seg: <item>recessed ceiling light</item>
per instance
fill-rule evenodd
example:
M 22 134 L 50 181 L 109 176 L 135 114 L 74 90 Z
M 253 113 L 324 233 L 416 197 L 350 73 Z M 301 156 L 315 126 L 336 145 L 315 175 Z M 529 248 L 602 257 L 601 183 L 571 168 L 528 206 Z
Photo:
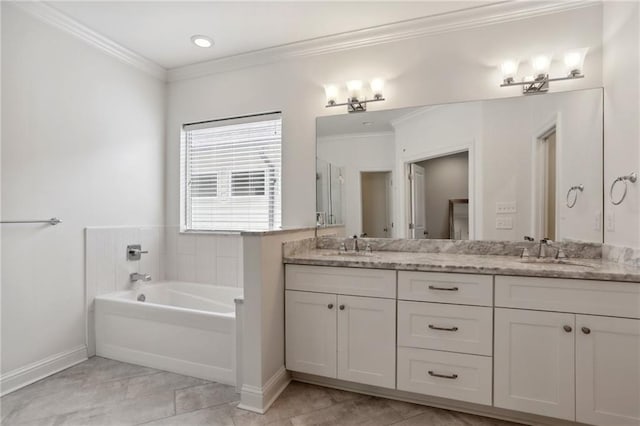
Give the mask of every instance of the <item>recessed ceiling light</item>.
M 365 121 L 361 123 L 365 126 L 370 126 L 374 123 L 370 121 Z
M 212 39 L 210 37 L 202 35 L 194 35 L 191 37 L 191 41 L 197 46 L 203 48 L 207 48 L 211 47 L 214 43 Z

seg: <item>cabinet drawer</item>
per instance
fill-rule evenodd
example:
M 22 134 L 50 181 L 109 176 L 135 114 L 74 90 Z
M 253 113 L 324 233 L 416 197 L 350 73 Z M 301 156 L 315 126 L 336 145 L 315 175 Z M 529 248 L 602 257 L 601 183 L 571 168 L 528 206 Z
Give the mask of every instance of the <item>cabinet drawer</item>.
M 492 358 L 480 356 L 410 348 L 398 348 L 398 362 L 397 385 L 398 390 L 406 391 L 470 402 L 487 405 L 492 405 Z
M 363 296 L 396 299 L 396 272 L 389 270 L 315 266 L 299 265 L 291 265 L 287 264 L 285 269 L 286 273 L 285 282 L 286 289 L 347 295 Z
M 420 302 L 398 301 L 398 345 L 402 346 L 458 352 L 490 356 L 492 353 L 493 308 L 485 307 L 454 305 Z
M 399 271 L 398 276 L 398 299 L 408 300 L 486 306 L 493 306 L 493 277 L 486 275 L 460 274 Z
M 627 283 L 570 279 L 500 276 L 495 277 L 495 305 L 501 307 L 540 310 L 623 317 L 640 318 L 640 283 Z

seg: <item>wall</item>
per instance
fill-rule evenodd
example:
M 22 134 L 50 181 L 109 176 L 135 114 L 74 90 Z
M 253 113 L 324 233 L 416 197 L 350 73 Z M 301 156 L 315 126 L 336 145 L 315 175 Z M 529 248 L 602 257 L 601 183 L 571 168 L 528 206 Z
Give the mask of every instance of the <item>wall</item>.
M 343 202 L 344 222 L 347 235 L 359 235 L 362 231 L 362 217 L 361 172 L 366 171 L 394 171 L 394 135 L 390 133 L 371 134 L 363 133 L 340 136 L 325 137 L 319 138 L 317 147 L 318 157 L 344 168 Z
M 449 199 L 461 199 L 468 198 L 468 153 L 465 152 L 429 160 L 418 164 L 425 168 L 425 204 L 427 237 L 433 239 L 449 239 Z
M 357 78 L 365 80 L 379 76 L 387 80 L 386 101 L 369 106 L 371 110 L 384 109 L 467 100 L 519 96 L 519 88 L 500 88 L 499 64 L 508 56 L 529 57 L 539 51 L 561 51 L 578 46 L 592 47 L 585 65 L 586 77 L 578 81 L 552 83 L 552 91 L 559 91 L 602 86 L 601 42 L 602 38 L 602 6 L 597 4 L 590 7 L 528 19 L 310 57 L 304 57 L 185 80 L 171 82 L 168 87 L 167 170 L 166 216 L 168 225 L 177 225 L 179 221 L 179 134 L 182 123 L 268 111 L 283 111 L 283 226 L 314 225 L 315 195 L 309 188 L 315 187 L 315 117 L 325 115 L 346 113 L 344 108 L 325 108 L 324 84 Z M 561 71 L 561 62 L 556 60 L 551 68 L 554 73 Z
M 633 171 L 640 173 L 640 18 L 640 4 L 634 1 L 621 2 L 604 2 L 603 11 L 603 77 L 605 89 L 604 101 L 606 154 L 604 167 L 605 197 L 605 243 L 615 245 L 640 248 L 640 182 L 630 185 L 626 200 L 620 206 L 613 206 L 608 199 L 609 187 L 615 178 Z
M 9 3 L 2 2 L 2 218 L 6 220 L 60 217 L 64 222 L 59 225 L 2 225 L 2 392 L 85 358 L 85 291 L 84 230 L 86 226 L 123 225 L 162 225 L 164 221 L 163 203 L 164 115 L 165 84 L 97 51 L 84 43 L 25 14 Z

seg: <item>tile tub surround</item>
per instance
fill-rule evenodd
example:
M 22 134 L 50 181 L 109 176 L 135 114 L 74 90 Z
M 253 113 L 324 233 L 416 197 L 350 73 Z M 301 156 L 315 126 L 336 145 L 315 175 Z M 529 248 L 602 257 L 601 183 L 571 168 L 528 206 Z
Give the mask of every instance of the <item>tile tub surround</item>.
M 87 361 L 1 398 L 2 426 L 51 425 L 134 425 L 138 424 L 176 426 L 208 425 L 217 426 L 284 425 L 357 424 L 376 425 L 421 425 L 516 426 L 512 423 L 466 414 L 295 382 L 291 383 L 266 414 L 261 415 L 237 409 L 238 395 L 232 387 L 202 380 L 102 358 L 94 357 Z
M 445 252 L 429 252 L 425 250 L 430 244 L 421 245 L 410 240 L 391 240 L 384 247 L 402 248 L 407 247 L 414 251 L 401 251 L 375 250 L 384 246 L 372 244 L 374 252 L 369 255 L 352 256 L 339 254 L 335 243 L 342 243 L 345 239 L 332 239 L 322 238 L 317 240 L 318 246 L 323 247 L 303 252 L 297 252 L 284 258 L 285 263 L 310 265 L 402 270 L 436 272 L 470 273 L 496 275 L 508 275 L 538 277 L 584 279 L 631 282 L 640 282 L 640 268 L 604 260 L 595 256 L 591 258 L 581 258 L 569 256 L 571 261 L 579 265 L 569 265 L 539 264 L 522 262 L 518 256 L 499 255 L 493 253 L 504 253 L 504 250 L 493 248 L 490 242 L 477 242 L 479 247 L 485 247 L 490 254 L 461 254 Z M 589 246 L 584 253 L 591 254 L 600 250 Z M 498 247 L 510 247 L 510 243 L 498 243 Z M 377 243 L 381 240 L 365 240 Z M 419 251 L 415 248 L 420 248 L 425 251 Z M 441 242 L 435 242 L 436 247 Z M 448 247 L 459 245 L 455 243 Z

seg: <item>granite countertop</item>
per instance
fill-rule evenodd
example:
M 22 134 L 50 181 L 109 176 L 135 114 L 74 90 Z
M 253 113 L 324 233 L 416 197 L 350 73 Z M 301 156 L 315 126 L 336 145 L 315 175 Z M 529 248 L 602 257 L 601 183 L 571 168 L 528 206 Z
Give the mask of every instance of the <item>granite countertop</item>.
M 309 265 L 385 269 L 437 272 L 468 273 L 494 275 L 502 275 L 599 280 L 633 282 L 640 283 L 640 268 L 599 259 L 568 259 L 565 264 L 543 263 L 535 263 L 535 258 L 526 263 L 516 256 L 482 255 L 414 252 L 379 251 L 368 254 L 340 254 L 337 250 L 327 249 L 314 249 L 284 256 L 283 263 Z

